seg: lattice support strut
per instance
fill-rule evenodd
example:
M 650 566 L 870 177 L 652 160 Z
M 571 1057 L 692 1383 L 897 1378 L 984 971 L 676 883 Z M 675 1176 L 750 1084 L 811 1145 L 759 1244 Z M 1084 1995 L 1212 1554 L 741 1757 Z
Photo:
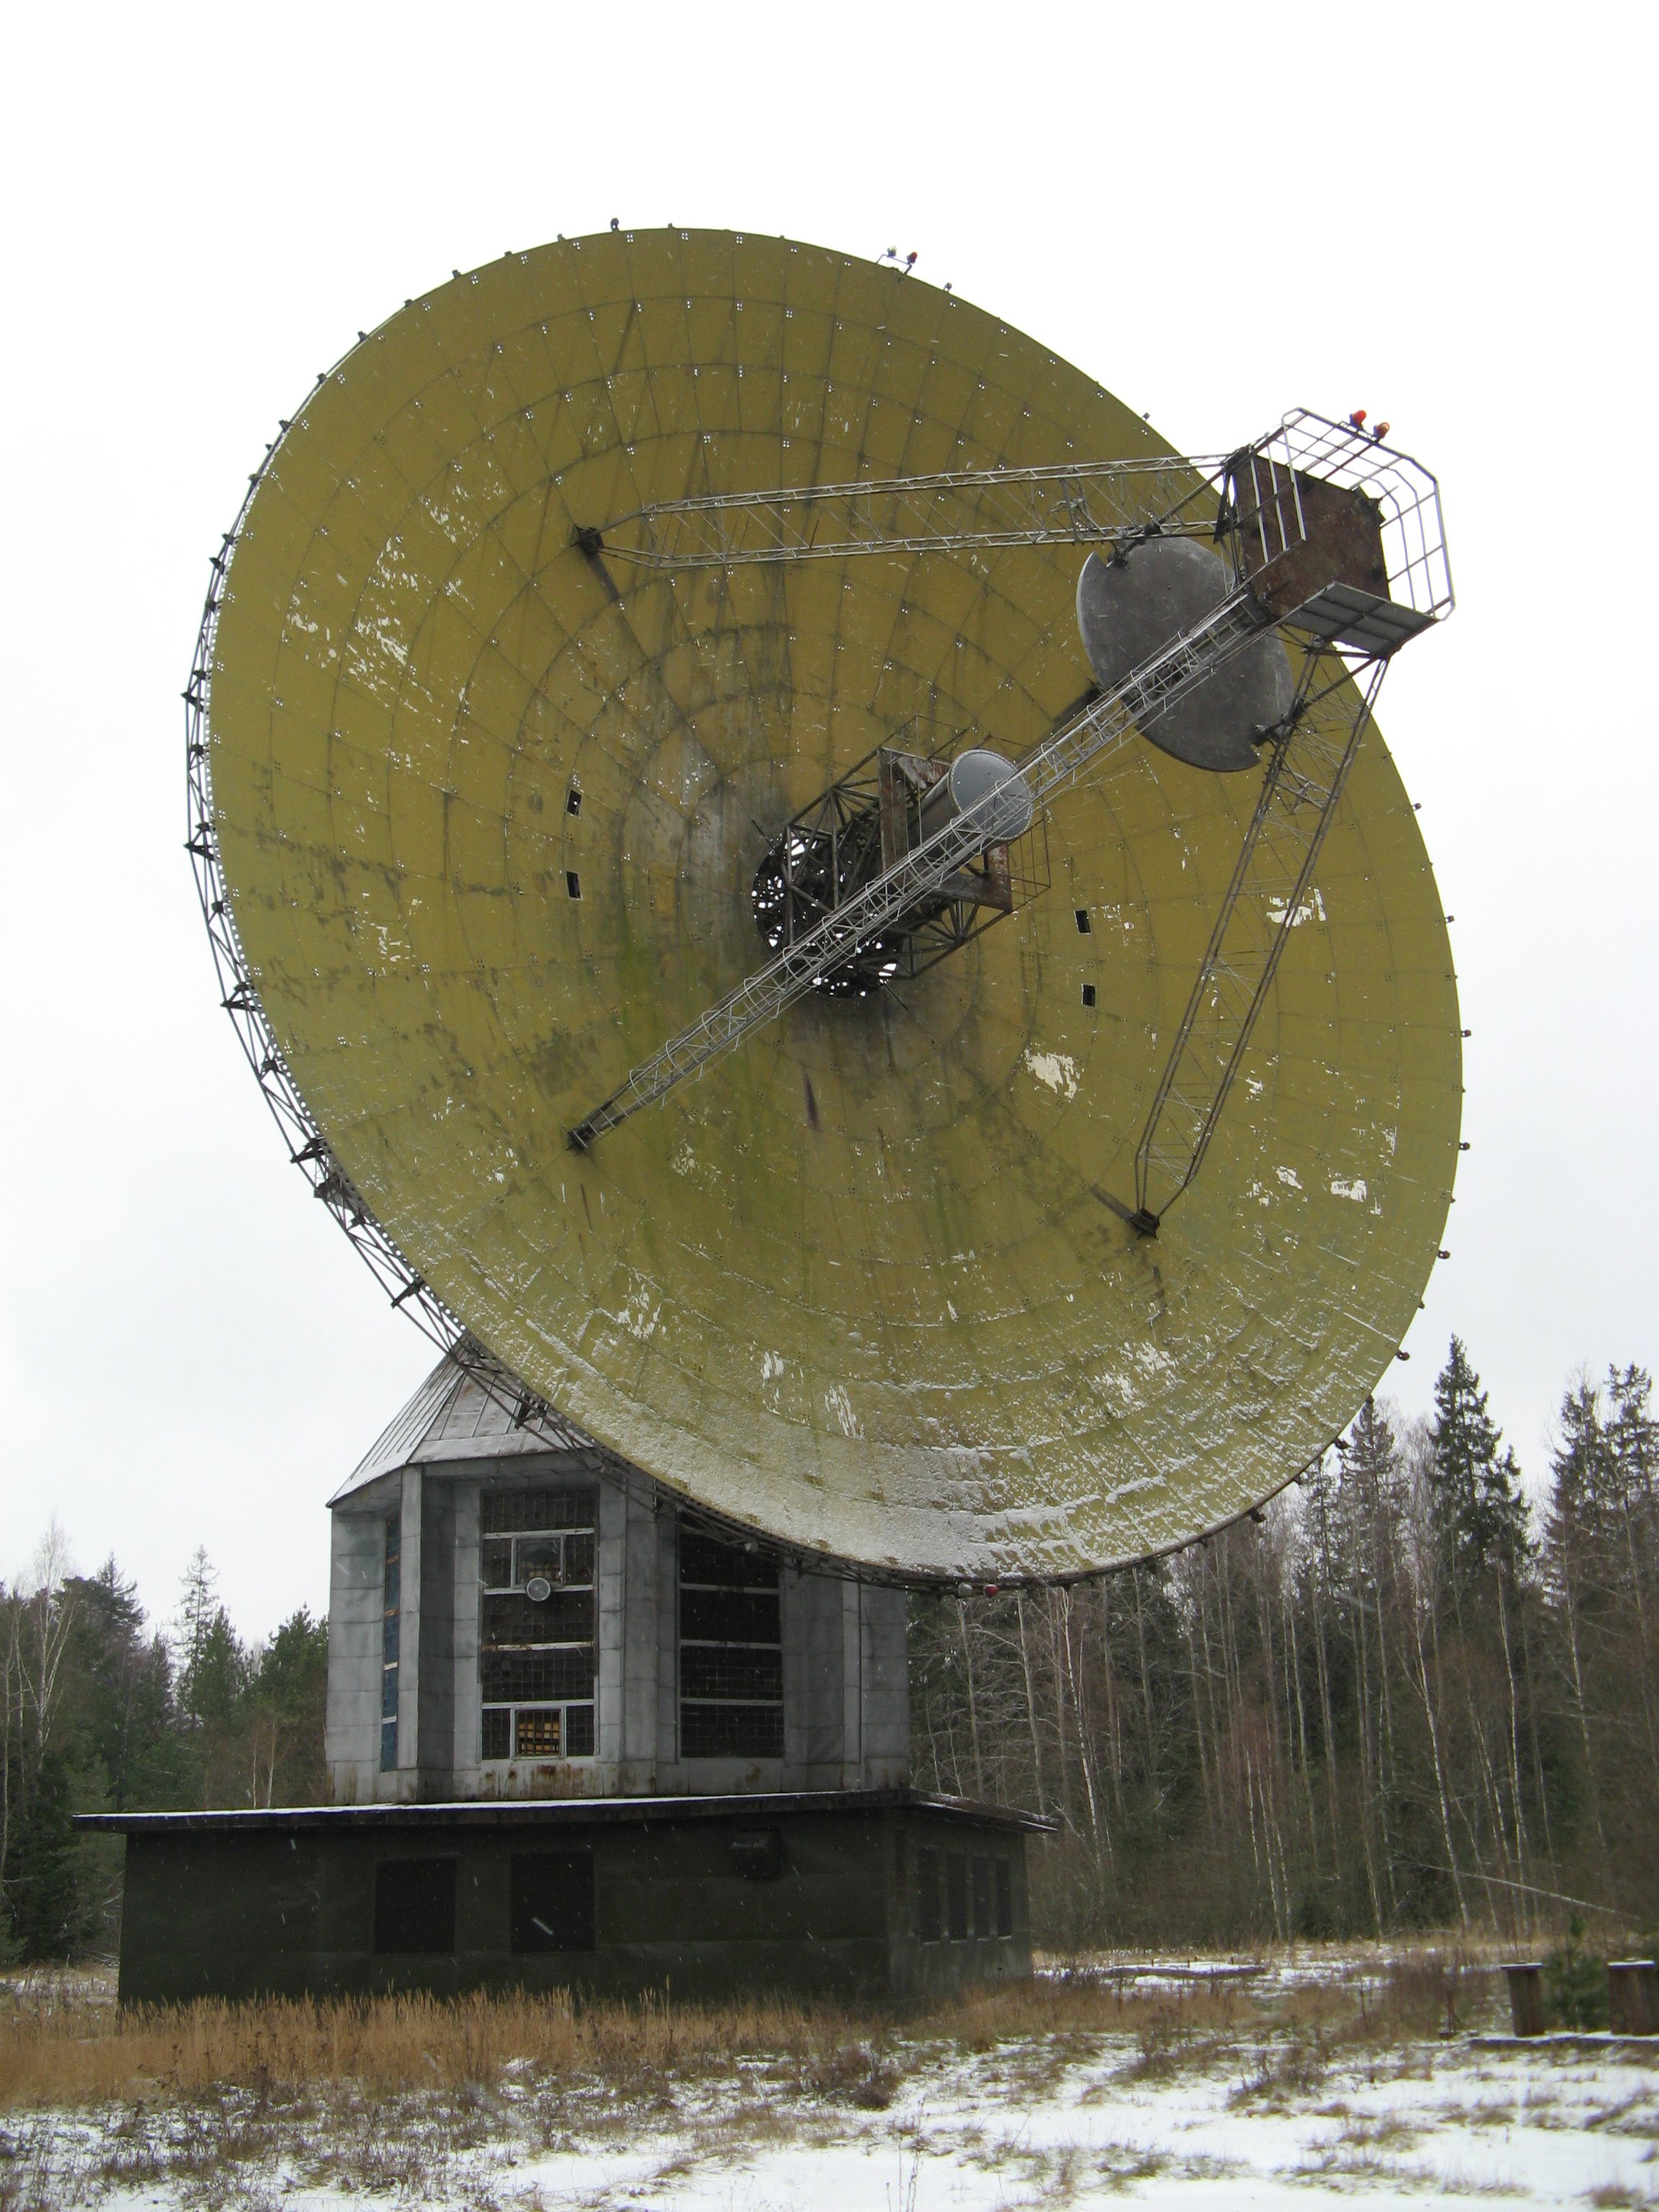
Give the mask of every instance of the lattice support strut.
M 1312 879 L 1318 855 L 1370 719 L 1388 662 L 1380 659 L 1362 672 L 1357 709 L 1347 659 L 1334 648 L 1309 654 L 1290 714 L 1273 745 L 1261 793 L 1136 1152 L 1136 1203 L 1130 1224 L 1147 1235 L 1195 1176 L 1204 1158 L 1293 928 L 1314 918 Z

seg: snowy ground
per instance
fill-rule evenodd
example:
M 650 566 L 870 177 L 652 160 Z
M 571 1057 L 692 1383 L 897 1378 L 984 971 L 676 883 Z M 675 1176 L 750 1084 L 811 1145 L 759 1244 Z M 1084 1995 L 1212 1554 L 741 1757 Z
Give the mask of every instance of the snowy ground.
M 0 2208 L 23 2212 L 85 2204 L 125 2212 L 141 2207 L 363 2209 L 366 2195 L 385 2201 L 526 2212 L 1017 2212 L 1016 2207 L 1087 2206 L 1123 2197 L 1152 2207 L 1308 2207 L 1330 2199 L 1482 2197 L 1518 2204 L 1659 2205 L 1659 2046 L 1552 2044 L 1493 2048 L 1463 2037 L 1330 2059 L 1301 2039 L 1159 2047 L 1155 2037 L 1073 2033 L 1011 2039 L 984 2051 L 889 2045 L 825 2093 L 808 2094 L 759 2059 L 718 2087 L 669 2088 L 624 2108 L 599 2085 L 548 2084 L 509 2064 L 496 2087 L 311 2110 L 275 2109 L 252 2094 L 73 2115 L 12 2115 L 0 2128 Z

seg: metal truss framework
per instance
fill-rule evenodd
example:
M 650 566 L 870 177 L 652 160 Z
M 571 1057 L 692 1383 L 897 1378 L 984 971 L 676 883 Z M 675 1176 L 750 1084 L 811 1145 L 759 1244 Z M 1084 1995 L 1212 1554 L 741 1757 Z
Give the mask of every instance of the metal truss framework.
M 750 898 L 762 940 L 775 955 L 837 908 L 854 891 L 921 839 L 923 796 L 947 779 L 951 762 L 885 745 L 876 748 L 799 813 L 773 838 L 757 871 Z M 818 981 L 830 995 L 865 996 L 890 982 L 910 981 L 1050 887 L 1046 828 L 1041 819 L 1018 838 L 985 846 L 974 865 L 944 878 L 932 902 L 905 915 L 894 931 L 864 940 L 854 956 Z
M 570 1142 L 578 1151 L 678 1087 L 778 1015 L 936 892 L 946 878 L 976 856 L 985 843 L 977 810 L 954 818 L 845 902 L 632 1070 L 621 1085 L 570 1131 Z M 1105 754 L 1123 744 L 1262 633 L 1263 617 L 1251 592 L 1242 586 L 1227 596 L 1206 617 L 1138 667 L 1124 683 L 1079 710 L 1021 760 L 998 791 L 1023 782 L 1037 812 Z
M 1207 535 L 1226 548 L 1235 588 L 1206 617 L 1072 718 L 1015 766 L 1039 813 L 1048 800 L 1273 624 L 1296 635 L 1307 656 L 1291 714 L 1271 733 L 1264 788 L 1136 1152 L 1136 1206 L 1107 1201 L 1142 1233 L 1155 1233 L 1161 1214 L 1197 1173 L 1310 882 L 1314 866 L 1391 653 L 1451 611 L 1453 598 L 1436 482 L 1419 464 L 1349 425 L 1295 410 L 1271 434 L 1222 460 L 1175 465 L 1166 460 L 938 476 L 766 494 L 724 495 L 664 504 L 624 519 L 644 532 L 644 551 L 584 532 L 584 548 L 665 568 L 1091 539 L 1124 544 L 1155 534 Z M 570 1133 L 576 1149 L 668 1094 L 897 927 L 979 848 L 972 820 L 957 820 L 888 868 L 654 1053 Z M 1376 565 L 1360 587 L 1352 573 L 1356 528 Z M 1340 688 L 1368 667 L 1357 714 Z
M 1367 725 L 1389 662 L 1380 659 L 1362 670 L 1358 711 L 1347 682 L 1354 672 L 1341 653 L 1328 648 L 1311 653 L 1304 664 L 1297 696 L 1281 732 L 1273 738 L 1261 792 L 1135 1154 L 1136 1200 L 1130 1224 L 1147 1234 L 1199 1172 L 1292 928 L 1316 916 L 1311 884 L 1318 854 Z
M 1152 533 L 1214 539 L 1231 555 L 1235 581 L 1307 537 L 1303 492 L 1308 480 L 1363 493 L 1374 507 L 1382 538 L 1390 599 L 1404 618 L 1392 633 L 1395 644 L 1451 611 L 1453 598 L 1436 480 L 1413 459 L 1350 424 L 1295 409 L 1271 433 L 1228 455 L 1184 459 L 1171 456 L 938 473 L 763 491 L 703 495 L 644 507 L 599 528 L 579 528 L 574 536 L 585 551 L 659 572 L 880 555 L 898 556 L 1061 544 L 1129 545 Z
M 597 532 L 578 532 L 583 548 L 647 569 L 670 571 L 847 556 L 873 552 L 896 555 L 1063 543 L 1095 544 L 1134 539 L 1155 521 L 1162 533 L 1213 538 L 1228 457 L 1188 459 L 1158 455 L 1141 460 L 1082 463 L 1024 469 L 953 471 L 772 491 L 712 495 L 648 506 Z

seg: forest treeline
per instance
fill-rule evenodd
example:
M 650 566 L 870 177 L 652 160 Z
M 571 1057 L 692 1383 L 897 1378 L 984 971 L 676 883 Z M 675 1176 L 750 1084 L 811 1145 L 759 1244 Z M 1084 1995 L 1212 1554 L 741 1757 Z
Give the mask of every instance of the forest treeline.
M 44 1540 L 31 1570 L 9 1589 L 0 1583 L 0 1666 L 4 1669 L 0 1742 L 0 1960 L 54 1958 L 108 1948 L 118 1923 L 121 1854 L 118 1838 L 74 1835 L 72 1813 L 319 1802 L 325 1797 L 323 1737 L 327 1629 L 302 1607 L 264 1642 L 245 1646 L 216 1596 L 211 1565 L 199 1551 L 184 1577 L 181 1606 L 167 1630 L 153 1628 L 112 1558 L 91 1577 L 70 1572 L 61 1537 L 54 1532 Z
M 1659 1431 L 1647 1372 L 1632 1365 L 1568 1391 L 1542 1495 L 1530 1502 L 1462 1343 L 1453 1339 L 1429 1419 L 1407 1420 L 1370 1401 L 1338 1447 L 1260 1512 L 1163 1562 L 1068 1589 L 916 1601 L 911 1632 L 913 1760 L 920 1784 L 1035 1808 L 1059 1819 L 1060 1841 L 1034 1860 L 1039 1914 L 1051 1942 L 1157 1942 L 1384 1934 L 1426 1924 L 1480 1926 L 1520 1935 L 1587 1904 L 1637 1928 L 1659 1925 Z
M 913 1767 L 919 1785 L 1049 1813 L 1060 1835 L 1032 1855 L 1038 1933 L 1048 1943 L 1183 1943 L 1386 1933 L 1449 1923 L 1523 1934 L 1577 1905 L 1605 1908 L 1632 1928 L 1659 1925 L 1659 1436 L 1648 1373 L 1629 1366 L 1568 1391 L 1546 1481 L 1530 1499 L 1462 1345 L 1454 1339 L 1425 1420 L 1369 1403 L 1339 1447 L 1259 1513 L 1165 1561 L 1066 1589 L 915 1600 L 911 1638 Z M 61 1541 L 49 1538 L 31 1572 L 0 1592 L 0 1956 L 49 1957 L 107 1946 L 118 1908 L 119 1843 L 71 1834 L 72 1812 L 323 1802 L 326 1628 L 302 1608 L 260 1644 L 240 1640 L 198 1553 L 172 1624 L 152 1626 L 112 1559 L 91 1577 L 67 1572 Z

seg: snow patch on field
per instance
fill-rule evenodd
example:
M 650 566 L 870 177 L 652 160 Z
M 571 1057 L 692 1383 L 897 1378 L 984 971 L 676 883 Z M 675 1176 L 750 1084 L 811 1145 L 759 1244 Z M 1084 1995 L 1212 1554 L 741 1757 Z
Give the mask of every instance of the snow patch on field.
M 1011 2038 L 981 2053 L 939 2053 L 915 2067 L 885 2111 L 860 2112 L 778 2087 L 760 2060 L 717 2090 L 680 2086 L 659 2120 L 592 2112 L 592 2130 L 562 2132 L 551 2145 L 526 2124 L 538 2085 L 509 2064 L 497 2095 L 477 2093 L 481 2141 L 457 2148 L 453 2119 L 422 2154 L 417 2122 L 403 2152 L 386 2141 L 386 2189 L 437 2206 L 520 2212 L 1006 2212 L 1027 2205 L 1097 2206 L 1127 2199 L 1152 2208 L 1253 2206 L 1276 2212 L 1352 2201 L 1479 2195 L 1522 2206 L 1654 2203 L 1659 2116 L 1659 2053 L 1577 2052 L 1456 2044 L 1405 2045 L 1326 2070 L 1304 2090 L 1279 2078 L 1265 2049 L 1260 2067 L 1197 2069 L 1131 2036 L 1069 2033 Z M 200 2203 L 201 2176 L 88 2185 L 133 2119 L 115 2114 L 12 2116 L 7 2162 L 20 2182 L 46 2150 L 58 2182 L 40 2202 L 97 2204 L 120 2212 Z M 280 2203 L 299 2212 L 362 2212 L 362 2185 L 317 2179 L 313 2142 L 239 2175 L 226 2203 Z

